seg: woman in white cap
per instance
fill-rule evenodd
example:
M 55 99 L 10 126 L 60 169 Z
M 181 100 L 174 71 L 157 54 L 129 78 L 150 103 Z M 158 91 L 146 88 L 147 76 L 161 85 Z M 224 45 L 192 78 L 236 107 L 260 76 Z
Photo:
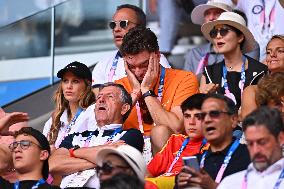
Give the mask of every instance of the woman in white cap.
M 223 62 L 205 67 L 201 80 L 200 87 L 200 92 L 205 93 L 216 92 L 224 95 L 232 99 L 239 108 L 240 106 L 242 93 L 245 87 L 252 84 L 256 84 L 259 78 L 266 72 L 267 68 L 266 66 L 248 56 L 243 54 L 250 51 L 254 48 L 256 42 L 252 34 L 247 28 L 245 19 L 240 15 L 234 12 L 223 12 L 217 20 L 204 24 L 201 29 L 204 36 L 216 46 L 217 52 L 224 55 Z
M 91 89 L 92 76 L 90 70 L 85 64 L 76 61 L 69 64 L 57 73 L 57 77 L 62 79 L 61 80 L 58 87 L 54 95 L 55 109 L 50 119 L 46 123 L 43 130 L 43 134 L 47 137 L 52 147 L 58 148 L 61 143 L 67 135 L 75 132 L 84 131 L 90 129 L 89 126 L 94 126 L 95 124 L 94 107 L 95 97 Z

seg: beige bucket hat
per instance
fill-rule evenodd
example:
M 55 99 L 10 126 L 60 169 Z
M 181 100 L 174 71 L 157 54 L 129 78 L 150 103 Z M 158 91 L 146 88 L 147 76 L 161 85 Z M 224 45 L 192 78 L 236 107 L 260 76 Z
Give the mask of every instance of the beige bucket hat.
M 205 4 L 202 4 L 195 7 L 192 12 L 191 15 L 191 19 L 194 24 L 202 25 L 204 22 L 204 13 L 209 9 L 214 8 L 218 8 L 223 10 L 227 12 L 227 11 L 231 11 L 233 10 L 231 6 L 227 4 L 224 3 L 224 0 L 207 0 L 209 1 Z
M 223 12 L 219 17 L 218 19 L 202 25 L 201 30 L 205 38 L 211 42 L 212 43 L 213 43 L 213 39 L 211 38 L 209 34 L 212 29 L 216 26 L 222 24 L 223 24 L 234 27 L 235 28 L 242 32 L 244 36 L 245 37 L 244 42 L 242 49 L 242 52 L 245 53 L 249 52 L 253 50 L 256 44 L 256 43 L 255 39 L 253 35 L 247 27 L 246 24 L 246 22 L 242 16 L 236 13 L 232 12 Z

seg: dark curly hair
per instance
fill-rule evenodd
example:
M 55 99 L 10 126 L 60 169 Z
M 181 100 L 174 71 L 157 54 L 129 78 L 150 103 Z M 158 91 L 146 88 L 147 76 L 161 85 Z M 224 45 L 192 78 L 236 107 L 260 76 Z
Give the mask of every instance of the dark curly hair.
M 134 27 L 136 28 L 133 28 L 124 36 L 122 45 L 121 46 L 120 51 L 123 56 L 127 55 L 134 55 L 144 51 L 153 52 L 159 51 L 158 41 L 156 35 L 148 28 L 138 27 Z
M 274 73 L 267 75 L 260 80 L 257 86 L 258 88 L 257 87 L 258 92 L 256 94 L 256 104 L 259 106 L 268 105 L 268 103 L 272 101 L 276 103 L 282 102 L 281 101 L 281 97 L 283 97 L 284 95 L 284 87 L 283 83 L 284 79 L 284 73 L 282 72 L 277 72 L 275 73 Z

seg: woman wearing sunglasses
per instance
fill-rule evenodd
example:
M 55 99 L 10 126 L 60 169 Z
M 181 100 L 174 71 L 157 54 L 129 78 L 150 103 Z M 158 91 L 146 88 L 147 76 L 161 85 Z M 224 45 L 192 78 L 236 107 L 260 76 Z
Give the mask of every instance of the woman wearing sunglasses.
M 66 136 L 75 132 L 82 132 L 89 129 L 95 125 L 94 107 L 95 97 L 91 89 L 92 76 L 90 71 L 88 67 L 84 64 L 79 62 L 72 62 L 62 69 L 57 73 L 57 77 L 62 79 L 61 80 L 58 87 L 54 95 L 55 109 L 50 119 L 46 123 L 43 130 L 43 134 L 48 138 L 49 142 L 53 147 L 58 148 L 61 143 Z
M 254 48 L 256 42 L 252 34 L 247 28 L 245 19 L 240 15 L 234 12 L 223 12 L 217 20 L 204 24 L 201 29 L 204 36 L 216 46 L 217 52 L 224 55 L 223 62 L 205 67 L 203 75 L 201 79 L 200 90 L 203 93 L 208 93 L 215 92 L 223 94 L 233 100 L 239 109 L 241 103 L 241 98 L 244 88 L 252 84 L 256 84 L 257 82 L 267 70 L 266 66 L 248 56 L 243 54 L 250 51 Z

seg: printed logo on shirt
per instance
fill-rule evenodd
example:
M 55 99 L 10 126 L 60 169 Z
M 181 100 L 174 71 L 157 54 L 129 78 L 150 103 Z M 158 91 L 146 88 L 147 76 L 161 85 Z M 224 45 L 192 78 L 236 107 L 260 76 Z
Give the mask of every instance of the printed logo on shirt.
M 264 9 L 265 8 L 261 5 L 255 5 L 252 9 L 252 13 L 255 14 L 260 14 Z

